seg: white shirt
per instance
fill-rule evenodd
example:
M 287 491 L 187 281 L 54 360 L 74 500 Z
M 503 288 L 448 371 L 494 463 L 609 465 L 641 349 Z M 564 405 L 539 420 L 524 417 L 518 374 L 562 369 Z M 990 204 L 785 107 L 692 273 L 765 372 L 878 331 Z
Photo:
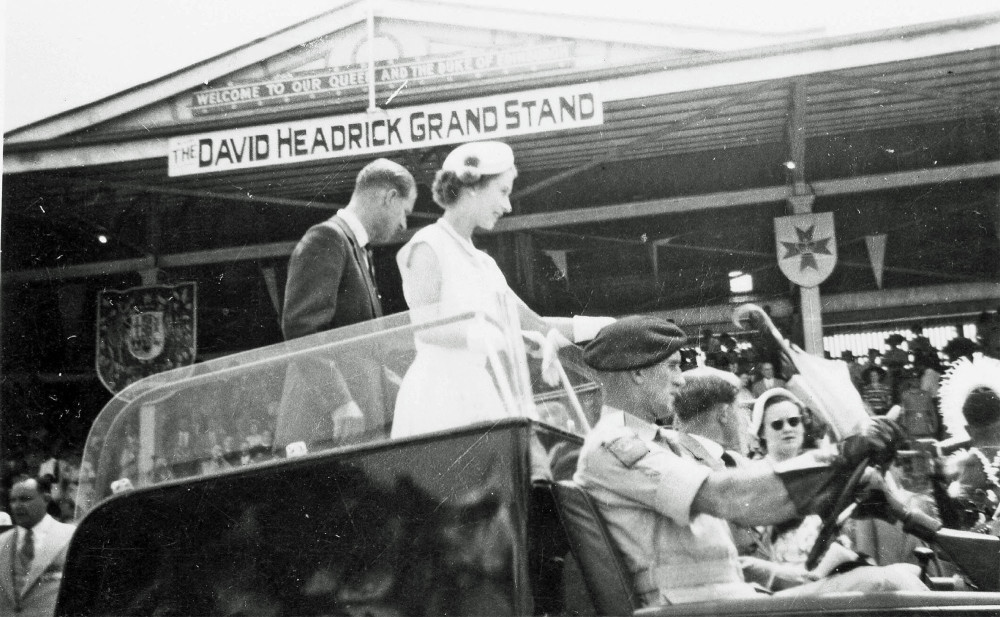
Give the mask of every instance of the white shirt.
M 33 534 L 33 542 L 34 554 L 38 554 L 38 548 L 43 545 L 48 535 L 57 521 L 47 514 L 32 528 Z M 17 552 L 19 553 L 23 548 L 27 530 L 21 526 L 17 526 Z
M 337 216 L 344 220 L 355 236 L 360 247 L 365 248 L 368 244 L 370 239 L 366 230 L 354 212 L 345 208 L 337 211 Z
M 686 433 L 691 437 L 698 441 L 709 454 L 715 458 L 721 460 L 725 450 L 722 445 L 712 440 L 697 434 Z

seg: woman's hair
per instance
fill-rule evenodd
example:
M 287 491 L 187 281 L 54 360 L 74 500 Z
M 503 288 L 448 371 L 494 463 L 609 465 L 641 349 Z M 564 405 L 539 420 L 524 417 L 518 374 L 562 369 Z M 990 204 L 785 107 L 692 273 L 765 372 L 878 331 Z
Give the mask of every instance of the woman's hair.
M 986 426 L 996 423 L 1000 418 L 1000 396 L 990 388 L 984 386 L 973 389 L 968 395 L 962 408 L 962 412 L 968 424 L 974 426 Z
M 876 374 L 878 375 L 880 379 L 884 379 L 886 376 L 886 371 L 882 368 L 878 366 L 873 365 L 866 368 L 862 371 L 862 378 L 866 384 L 872 383 L 872 376 Z
M 436 174 L 432 189 L 433 199 L 440 207 L 447 209 L 454 205 L 458 200 L 463 189 L 475 189 L 484 186 L 494 179 L 503 174 L 481 174 L 474 170 L 468 168 L 460 175 L 450 170 L 439 170 Z

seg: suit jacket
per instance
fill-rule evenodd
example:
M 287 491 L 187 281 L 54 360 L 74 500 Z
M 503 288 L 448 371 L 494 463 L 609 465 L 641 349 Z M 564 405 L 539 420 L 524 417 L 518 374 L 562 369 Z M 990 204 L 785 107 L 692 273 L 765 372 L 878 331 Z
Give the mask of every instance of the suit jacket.
M 385 375 L 376 350 L 369 348 L 337 349 L 333 356 L 320 353 L 295 359 L 287 367 L 275 432 L 275 445 L 280 448 L 297 441 L 305 441 L 313 451 L 316 447 L 342 445 L 361 439 L 373 439 L 388 431 L 395 399 L 385 382 Z M 287 340 L 371 320 L 383 316 L 377 289 L 366 262 L 366 257 L 353 232 L 342 218 L 334 216 L 308 230 L 296 247 L 289 261 L 282 321 L 283 334 Z M 347 440 L 333 432 L 333 411 L 353 400 L 364 414 L 366 435 Z
M 69 543 L 75 530 L 75 526 L 56 522 L 50 528 L 44 543 L 39 544 L 23 589 L 14 589 L 14 564 L 17 546 L 16 538 L 17 528 L 11 529 L 0 535 L 0 615 L 15 615 L 27 617 L 50 617 L 54 612 L 62 577 L 63 568 Z
M 781 387 L 782 388 L 786 387 L 786 382 L 779 378 L 774 378 L 773 383 L 770 387 L 766 386 L 763 378 L 752 384 L 751 391 L 755 398 L 759 396 L 769 389 Z
M 334 216 L 308 230 L 296 247 L 289 261 L 282 318 L 282 331 L 286 340 L 295 338 L 380 317 L 382 311 L 377 289 L 366 264 L 364 252 L 350 228 L 342 218 Z

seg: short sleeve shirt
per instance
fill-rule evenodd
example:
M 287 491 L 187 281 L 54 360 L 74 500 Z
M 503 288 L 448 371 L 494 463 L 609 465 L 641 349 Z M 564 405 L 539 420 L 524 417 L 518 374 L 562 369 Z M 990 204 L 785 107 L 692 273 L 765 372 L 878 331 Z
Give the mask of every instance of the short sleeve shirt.
M 598 423 L 585 439 L 574 478 L 594 499 L 633 576 L 637 592 L 646 604 L 678 603 L 732 597 L 750 597 L 756 592 L 744 582 L 735 546 L 727 522 L 707 514 L 692 514 L 692 504 L 698 491 L 712 470 L 681 453 L 682 449 L 670 446 L 677 439 L 675 435 L 621 411 L 605 407 Z

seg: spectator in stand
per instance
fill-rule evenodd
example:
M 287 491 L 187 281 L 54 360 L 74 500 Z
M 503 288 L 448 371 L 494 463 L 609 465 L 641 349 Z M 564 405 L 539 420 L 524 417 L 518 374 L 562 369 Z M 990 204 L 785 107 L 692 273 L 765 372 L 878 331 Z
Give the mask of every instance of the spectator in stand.
M 740 381 L 740 385 L 736 395 L 736 407 L 744 412 L 749 418 L 752 413 L 755 397 L 750 389 L 752 380 L 750 368 L 746 365 L 740 364 L 736 370 L 736 374 Z
M 961 358 L 965 358 L 971 361 L 976 351 L 978 351 L 978 346 L 974 341 L 963 336 L 959 335 L 949 341 L 945 346 L 943 351 L 948 358 L 949 362 L 953 364 Z
M 867 366 L 875 366 L 881 364 L 881 354 L 878 350 L 873 348 L 869 348 L 867 355 Z
M 905 340 L 903 336 L 897 333 L 893 333 L 886 338 L 885 342 L 888 347 L 882 358 L 882 367 L 887 370 L 886 383 L 890 390 L 892 403 L 898 401 L 900 386 L 904 370 L 909 361 L 909 354 L 899 347 Z
M 231 468 L 231 465 L 225 459 L 222 446 L 218 445 L 212 447 L 210 459 L 201 463 L 201 470 L 202 474 L 211 474 L 220 472 Z
M 913 357 L 915 363 L 920 359 L 926 356 L 937 353 L 931 344 L 930 340 L 923 333 L 923 327 L 921 323 L 915 323 L 910 328 L 912 336 L 907 345 L 909 350 Z
M 933 399 L 928 392 L 921 389 L 919 379 L 915 377 L 904 379 L 901 389 L 899 403 L 902 409 L 902 415 L 898 421 L 902 428 L 907 432 L 910 439 L 937 438 L 939 425 L 936 408 Z
M 752 386 L 751 391 L 754 396 L 758 397 L 765 391 L 775 388 L 784 387 L 787 382 L 775 376 L 775 370 L 774 365 L 770 362 L 765 361 L 761 363 L 759 367 L 760 377 Z
M 173 480 L 174 476 L 168 463 L 164 457 L 157 457 L 154 462 L 152 477 L 154 483 L 158 483 Z
M 865 384 L 861 392 L 862 398 L 874 415 L 884 415 L 892 405 L 891 392 L 889 388 L 883 381 L 886 375 L 885 370 L 878 366 L 873 365 L 866 368 L 863 372 L 863 376 Z
M 721 350 L 721 345 L 715 337 L 714 332 L 710 329 L 702 329 L 700 344 L 700 348 L 706 356 L 710 356 L 715 353 Z
M 991 313 L 984 311 L 980 316 L 977 325 L 977 336 L 980 347 L 983 354 L 989 357 L 1000 359 L 1000 311 Z
M 759 330 L 751 339 L 756 357 L 757 363 L 768 362 L 774 367 L 780 367 L 782 360 L 782 350 L 780 345 L 770 333 L 766 330 Z M 770 305 L 765 305 L 762 307 L 765 312 L 786 336 L 790 338 L 795 334 L 790 331 L 790 324 L 779 323 L 786 320 L 781 320 L 774 316 Z
M 936 350 L 932 349 L 932 353 L 922 355 L 915 363 L 915 368 L 920 381 L 920 388 L 929 394 L 931 398 L 936 404 L 940 383 L 944 370 Z
M 76 527 L 58 521 L 46 513 L 51 499 L 51 484 L 43 478 L 23 475 L 14 479 L 11 491 L 11 516 L 16 527 L 0 535 L 0 615 L 48 616 L 54 613 L 67 548 Z
M 863 368 L 856 360 L 855 356 L 851 350 L 843 350 L 841 353 L 841 360 L 845 362 L 847 365 L 850 378 L 856 389 L 860 392 L 864 386 L 864 381 L 862 376 Z

